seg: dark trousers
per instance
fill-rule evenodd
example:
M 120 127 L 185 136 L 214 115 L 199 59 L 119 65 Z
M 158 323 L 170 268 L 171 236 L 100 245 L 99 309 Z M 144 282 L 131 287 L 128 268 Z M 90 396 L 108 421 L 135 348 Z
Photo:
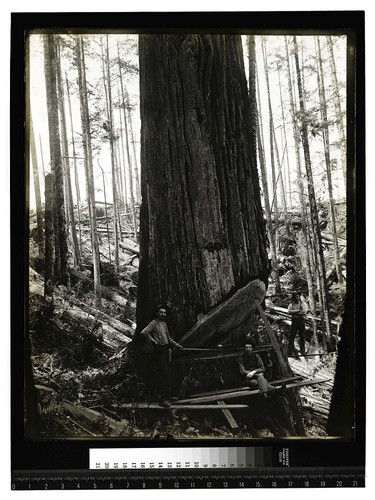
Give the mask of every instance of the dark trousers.
M 256 388 L 257 387 L 259 388 L 259 392 L 261 395 L 270 391 L 271 392 L 276 389 L 270 384 L 269 385 L 262 372 L 258 374 L 255 374 L 251 379 L 247 378 L 244 381 L 242 385 Z
M 156 384 L 160 393 L 160 396 L 165 399 L 169 398 L 171 394 L 171 385 L 169 357 L 169 345 L 154 345 L 154 358 L 157 372 L 155 374 Z
M 293 317 L 291 327 L 288 345 L 288 355 L 292 356 L 297 354 L 294 343 L 296 335 L 299 334 L 299 341 L 301 354 L 305 356 L 305 319 L 302 317 Z

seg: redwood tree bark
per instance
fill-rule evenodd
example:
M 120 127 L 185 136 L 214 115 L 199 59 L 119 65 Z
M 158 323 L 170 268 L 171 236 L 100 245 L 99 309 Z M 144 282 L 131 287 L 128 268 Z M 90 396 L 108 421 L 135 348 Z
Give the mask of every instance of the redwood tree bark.
M 252 115 L 246 81 L 240 36 L 204 35 L 141 35 L 139 44 L 140 62 L 142 191 L 140 261 L 137 313 L 138 332 L 152 317 L 154 307 L 160 302 L 168 302 L 172 305 L 176 339 L 180 337 L 195 324 L 198 312 L 206 312 L 253 279 L 258 277 L 266 283 L 268 276 L 268 265 L 264 222 L 260 199 L 260 191 L 256 162 L 256 129 L 251 122 Z
M 259 80 L 256 66 L 256 56 L 255 35 L 249 35 L 247 39 L 248 43 L 249 63 L 249 93 L 251 108 L 255 111 L 252 116 L 252 121 L 256 128 L 257 145 L 262 188 L 263 188 L 263 196 L 266 219 L 266 224 L 269 241 L 272 266 L 272 271 L 275 283 L 275 288 L 277 292 L 281 292 L 281 287 L 277 263 L 276 240 L 277 239 L 275 234 L 276 230 L 272 222 L 272 216 L 269 197 L 268 185 L 265 154 L 263 144 L 263 130 L 261 116 L 261 101 L 258 97 L 259 109 L 256 97 L 257 94 L 260 95 L 259 88 Z

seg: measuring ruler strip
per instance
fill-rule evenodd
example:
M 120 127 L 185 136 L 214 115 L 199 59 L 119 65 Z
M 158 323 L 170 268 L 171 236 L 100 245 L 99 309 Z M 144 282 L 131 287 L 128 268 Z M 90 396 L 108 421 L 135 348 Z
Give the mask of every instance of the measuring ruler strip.
M 258 489 L 269 488 L 285 488 L 289 489 L 298 488 L 308 489 L 313 488 L 353 488 L 365 486 L 365 473 L 363 467 L 314 468 L 283 468 L 263 467 L 265 468 L 215 470 L 201 469 L 183 470 L 179 469 L 141 470 L 57 470 L 13 471 L 11 489 L 16 490 L 53 490 L 138 489 L 175 489 L 254 488 Z

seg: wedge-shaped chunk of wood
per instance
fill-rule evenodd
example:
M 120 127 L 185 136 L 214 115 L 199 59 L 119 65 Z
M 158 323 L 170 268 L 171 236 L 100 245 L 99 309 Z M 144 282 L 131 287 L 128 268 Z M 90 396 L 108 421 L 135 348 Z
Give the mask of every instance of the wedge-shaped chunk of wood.
M 178 342 L 185 347 L 199 347 L 214 339 L 218 341 L 223 341 L 235 338 L 249 330 L 248 321 L 250 319 L 257 307 L 255 302 L 262 302 L 265 296 L 266 288 L 264 283 L 261 280 L 257 279 L 250 282 L 244 287 L 240 289 L 229 298 L 215 307 L 201 318 Z

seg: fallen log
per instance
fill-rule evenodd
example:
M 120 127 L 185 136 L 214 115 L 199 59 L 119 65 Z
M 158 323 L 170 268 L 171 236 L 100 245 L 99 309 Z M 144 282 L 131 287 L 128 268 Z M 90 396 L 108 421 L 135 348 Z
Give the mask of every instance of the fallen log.
M 327 388 L 332 388 L 334 383 L 331 374 L 322 368 L 315 369 L 311 369 L 311 367 L 305 363 L 297 360 L 288 358 L 289 360 L 289 364 L 293 372 L 297 375 L 307 378 L 314 376 L 321 376 L 328 379 L 324 386 L 329 387 Z
M 56 409 L 61 412 L 67 413 L 77 419 L 82 419 L 91 425 L 105 427 L 109 428 L 109 435 L 112 437 L 124 435 L 123 431 L 129 424 L 127 420 L 123 420 L 117 421 L 94 410 L 73 403 L 65 399 L 60 400 L 58 395 L 54 390 L 49 387 L 41 385 L 35 385 L 35 388 L 39 391 L 46 392 L 53 397 L 56 403 L 55 408 Z
M 322 413 L 328 416 L 330 408 L 330 402 L 323 398 L 317 395 L 311 393 L 308 389 L 302 388 L 300 393 L 304 406 L 307 405 L 315 411 Z
M 79 419 L 83 419 L 90 424 L 95 426 L 107 428 L 110 432 L 103 432 L 104 436 L 105 435 L 109 434 L 110 437 L 118 437 L 124 435 L 124 431 L 128 426 L 129 422 L 126 420 L 117 421 L 94 410 L 78 405 L 72 403 L 64 399 L 60 407 L 63 411 L 68 413 L 74 417 Z
M 333 241 L 333 236 L 330 234 L 324 232 L 323 231 L 321 235 L 323 240 L 327 240 L 325 241 L 328 242 L 332 243 Z M 345 239 L 338 237 L 337 238 L 337 242 L 339 246 L 346 247 L 346 243 L 347 244 Z
M 287 318 L 291 321 L 291 316 L 288 312 L 288 310 L 289 309 L 276 306 L 271 306 L 273 307 L 267 307 L 267 311 L 276 313 L 277 314 L 281 315 Z M 311 315 L 307 315 L 306 317 L 306 321 L 310 321 L 321 322 L 321 318 L 316 317 Z M 336 325 L 339 323 L 338 322 L 334 320 L 330 320 L 332 324 Z
M 114 234 L 114 230 L 110 228 L 107 232 L 107 229 L 103 227 L 98 227 L 97 229 L 97 233 L 106 235 L 108 232 L 112 234 L 113 232 Z M 130 236 L 134 235 L 134 231 L 130 230 L 121 230 L 121 235 L 124 236 Z M 91 232 L 91 229 L 87 221 L 87 225 L 81 225 L 81 231 L 90 232 Z M 77 230 L 78 232 L 78 228 L 76 228 Z
M 263 302 L 266 290 L 263 282 L 257 279 L 249 283 L 238 291 L 228 299 L 215 307 L 206 314 L 201 317 L 197 322 L 183 337 L 179 339 L 179 343 L 185 347 L 198 347 L 203 345 L 214 338 L 218 342 L 223 344 L 228 343 L 242 334 L 247 332 L 249 327 L 248 322 L 256 308 L 255 301 Z
M 84 311 L 76 306 L 73 306 L 60 311 L 57 308 L 57 312 L 62 312 L 62 315 L 67 319 L 73 320 L 80 323 L 85 322 L 91 330 L 99 323 L 96 317 Z M 110 347 L 114 347 L 118 348 L 127 344 L 131 342 L 131 338 L 116 330 L 111 326 L 100 321 L 103 332 L 103 337 L 104 343 L 107 343 Z
M 99 437 L 98 435 L 93 433 L 86 428 L 81 424 L 74 420 L 69 416 L 65 415 L 64 413 L 60 413 L 63 417 L 69 421 L 69 423 L 80 428 L 80 429 L 84 431 L 85 435 L 95 437 Z
M 130 252 L 133 253 L 139 257 L 140 255 L 139 245 L 131 240 L 126 238 L 124 241 L 120 242 L 119 243 L 120 248 L 121 248 Z
M 38 280 L 33 280 L 29 282 L 29 294 L 30 298 L 32 295 L 38 295 L 42 297 L 44 297 L 44 280 L 36 279 Z
M 121 307 L 125 307 L 127 304 L 127 299 L 123 297 L 117 292 L 110 288 L 103 285 L 101 285 L 101 293 L 103 298 L 110 300 L 114 302 Z M 70 275 L 78 279 L 91 288 L 93 288 L 93 280 L 85 274 L 80 271 L 74 270 L 70 270 Z
M 103 321 L 110 326 L 119 332 L 129 337 L 134 337 L 134 331 L 131 327 L 124 323 L 95 308 L 88 305 L 77 299 L 73 299 L 73 303 L 77 305 L 78 307 L 92 316 L 95 317 L 99 320 Z

